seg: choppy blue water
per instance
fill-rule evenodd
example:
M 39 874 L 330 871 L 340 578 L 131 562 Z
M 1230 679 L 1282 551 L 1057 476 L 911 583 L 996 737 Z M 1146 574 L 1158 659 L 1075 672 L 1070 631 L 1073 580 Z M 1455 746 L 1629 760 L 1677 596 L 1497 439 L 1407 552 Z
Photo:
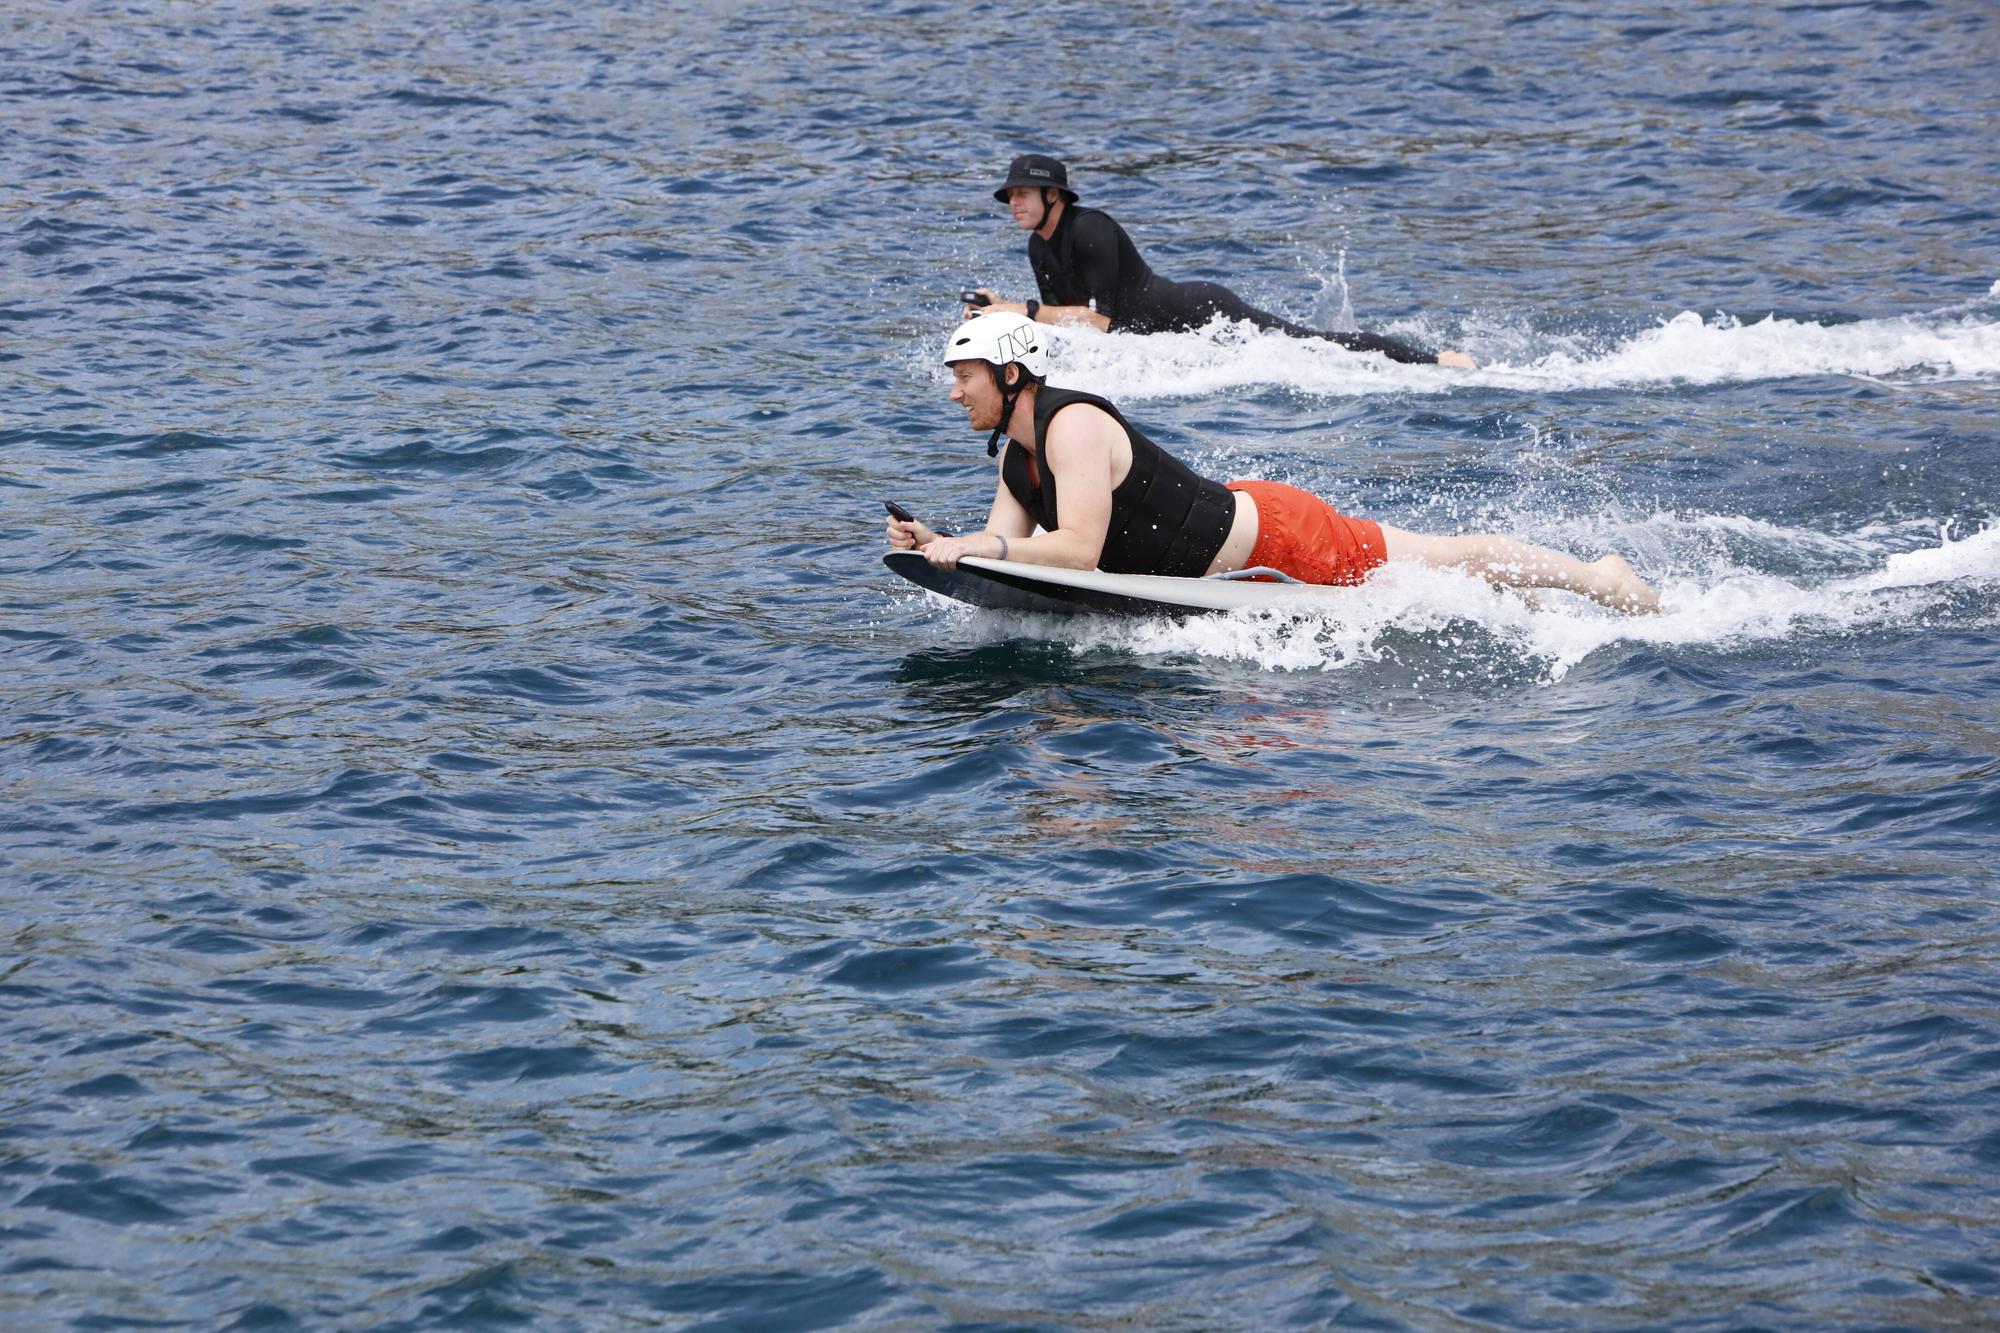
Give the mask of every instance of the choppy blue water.
M 261 5 L 16 1 L 0 30 L 0 1319 L 17 1328 L 1945 1327 L 1990 1321 L 2000 1297 L 2000 668 L 1999 15 L 1981 4 L 1202 6 Z M 1170 277 L 1222 279 L 1262 306 L 1470 349 L 1480 371 L 1409 367 L 1238 330 L 1064 339 L 1056 380 L 1109 393 L 1157 438 L 1212 472 L 1275 477 L 1418 530 L 1502 528 L 1588 555 L 1622 549 L 1666 594 L 1664 616 L 1625 622 L 1558 598 L 1537 609 L 1451 575 L 1389 571 L 1320 617 L 1051 626 L 931 602 L 880 568 L 880 498 L 976 523 L 993 483 L 934 362 L 964 283 L 1028 293 L 1019 240 L 987 193 L 1007 156 L 1052 149 Z

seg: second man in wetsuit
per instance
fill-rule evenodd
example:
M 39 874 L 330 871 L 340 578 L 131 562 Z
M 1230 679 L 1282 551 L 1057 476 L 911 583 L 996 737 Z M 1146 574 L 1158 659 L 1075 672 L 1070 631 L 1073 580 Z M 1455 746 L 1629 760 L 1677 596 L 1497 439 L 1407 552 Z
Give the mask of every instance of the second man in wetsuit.
M 1101 210 L 1079 207 L 1061 161 L 1031 153 L 1014 159 L 994 198 L 1007 205 L 1017 226 L 1030 232 L 1028 251 L 1041 299 L 1022 303 L 998 300 L 990 290 L 978 289 L 991 303 L 984 310 L 1017 312 L 1042 322 L 1076 323 L 1143 333 L 1200 328 L 1218 315 L 1298 337 L 1327 339 L 1356 352 L 1379 352 L 1398 362 L 1472 367 L 1473 359 L 1452 351 L 1435 354 L 1384 334 L 1315 331 L 1250 306 L 1227 287 L 1206 281 L 1178 282 L 1160 277 L 1149 268 L 1122 227 Z

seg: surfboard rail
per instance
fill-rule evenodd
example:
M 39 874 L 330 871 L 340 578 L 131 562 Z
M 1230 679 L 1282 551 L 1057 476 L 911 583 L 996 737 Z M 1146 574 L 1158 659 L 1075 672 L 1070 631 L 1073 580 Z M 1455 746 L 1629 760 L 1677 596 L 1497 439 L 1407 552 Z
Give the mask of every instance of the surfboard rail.
M 884 554 L 884 565 L 905 579 L 947 597 L 988 609 L 1060 615 L 1180 616 L 1245 609 L 1293 609 L 1327 603 L 1342 596 L 1346 590 L 1286 581 L 1261 581 L 1253 570 L 1200 579 L 1147 575 L 1110 574 L 1099 570 L 1073 570 L 979 557 L 963 557 L 955 570 L 938 569 L 916 551 L 890 551 Z

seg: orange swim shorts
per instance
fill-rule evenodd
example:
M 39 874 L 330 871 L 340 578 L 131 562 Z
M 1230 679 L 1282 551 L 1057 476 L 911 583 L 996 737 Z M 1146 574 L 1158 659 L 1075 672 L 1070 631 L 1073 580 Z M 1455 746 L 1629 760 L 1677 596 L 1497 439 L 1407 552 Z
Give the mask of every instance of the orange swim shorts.
M 1348 585 L 1361 583 L 1388 558 L 1381 526 L 1372 520 L 1344 516 L 1318 497 L 1290 485 L 1267 481 L 1239 480 L 1228 483 L 1229 490 L 1246 492 L 1258 506 L 1259 532 L 1249 563 L 1253 566 L 1269 566 L 1305 583 Z

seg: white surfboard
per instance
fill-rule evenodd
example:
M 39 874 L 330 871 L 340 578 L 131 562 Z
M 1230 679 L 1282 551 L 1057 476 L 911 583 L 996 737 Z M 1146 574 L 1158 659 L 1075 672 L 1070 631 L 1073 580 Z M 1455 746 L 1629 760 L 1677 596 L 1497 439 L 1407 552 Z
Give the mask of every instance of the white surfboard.
M 942 595 L 984 608 L 1063 615 L 1092 614 L 1175 617 L 1250 608 L 1294 610 L 1330 606 L 1350 590 L 1300 583 L 1272 570 L 1260 568 L 1201 578 L 1114 574 L 1093 570 L 1064 569 L 977 557 L 963 557 L 954 571 L 935 567 L 916 551 L 889 551 L 884 563 L 903 578 Z

